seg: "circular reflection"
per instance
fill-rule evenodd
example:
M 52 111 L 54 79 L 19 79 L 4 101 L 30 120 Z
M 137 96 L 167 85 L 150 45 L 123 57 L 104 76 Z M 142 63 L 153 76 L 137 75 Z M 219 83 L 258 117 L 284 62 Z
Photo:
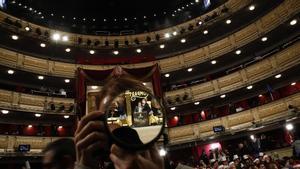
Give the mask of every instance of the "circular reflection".
M 134 149 L 139 149 L 146 148 L 150 145 L 157 141 L 160 137 L 163 131 L 164 125 L 164 110 L 160 100 L 155 97 L 149 89 L 144 86 L 141 82 L 132 79 L 122 78 L 112 79 L 114 82 L 110 84 L 107 90 L 106 86 L 103 88 L 102 97 L 100 105 L 100 110 L 103 106 L 105 109 L 105 120 L 109 133 L 114 141 L 120 146 L 125 148 Z

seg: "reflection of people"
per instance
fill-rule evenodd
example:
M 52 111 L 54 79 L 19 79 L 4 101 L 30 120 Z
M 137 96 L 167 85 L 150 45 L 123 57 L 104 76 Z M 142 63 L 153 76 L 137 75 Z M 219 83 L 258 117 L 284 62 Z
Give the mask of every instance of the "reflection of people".
M 47 145 L 45 149 L 43 150 L 44 154 L 43 163 L 43 168 L 46 169 L 63 169 L 74 168 L 74 164 L 76 159 L 75 145 L 73 140 L 72 139 L 64 138 L 65 139 L 60 139 L 53 142 Z

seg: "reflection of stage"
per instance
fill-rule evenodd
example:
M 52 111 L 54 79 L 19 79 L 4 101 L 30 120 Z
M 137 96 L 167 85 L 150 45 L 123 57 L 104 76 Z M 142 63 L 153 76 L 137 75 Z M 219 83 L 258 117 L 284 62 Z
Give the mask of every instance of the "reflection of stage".
M 153 138 L 157 137 L 157 136 L 159 133 L 162 127 L 162 125 L 158 125 L 154 126 L 140 127 L 133 127 L 133 129 L 137 131 L 141 140 L 143 143 L 147 143 L 152 140 L 153 140 Z
M 128 126 L 128 124 L 126 119 L 121 119 L 118 117 L 110 117 L 108 118 L 107 119 L 107 123 L 110 124 L 118 124 L 120 126 Z

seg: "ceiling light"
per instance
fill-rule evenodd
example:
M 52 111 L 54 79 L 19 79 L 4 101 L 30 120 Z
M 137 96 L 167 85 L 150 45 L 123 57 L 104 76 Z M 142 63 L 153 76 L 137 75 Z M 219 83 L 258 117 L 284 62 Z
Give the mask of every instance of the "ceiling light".
M 226 21 L 226 24 L 230 24 L 231 22 L 230 18 L 229 20 L 228 18 Z
M 290 21 L 290 25 L 294 25 L 297 24 L 297 20 L 296 19 L 292 19 L 294 20 Z
M 174 110 L 176 109 L 176 107 L 172 107 L 169 109 Z
M 93 55 L 94 53 L 95 55 L 95 51 L 94 50 L 90 50 L 89 53 Z
M 241 50 L 237 50 L 236 49 L 235 54 L 240 55 L 241 54 Z
M 98 89 L 98 86 L 91 86 L 91 89 L 96 90 L 94 89 Z
M 263 97 L 262 93 L 261 95 L 260 93 L 259 97 Z
M 66 48 L 65 51 L 69 53 L 71 50 L 70 48 Z
M 70 83 L 70 79 L 65 79 L 65 81 L 64 79 L 65 83 Z
M 203 34 L 207 35 L 205 34 L 208 34 L 208 30 L 204 30 L 203 33 Z
M 35 117 L 41 117 L 41 114 L 37 113 L 36 112 Z
M 62 126 L 58 126 L 58 129 L 62 129 L 64 127 Z
M 192 68 L 188 68 L 187 71 L 190 72 L 194 69 Z
M 167 152 L 166 150 L 162 148 L 162 149 L 159 150 L 159 155 L 162 157 L 166 156 Z
M 8 72 L 7 70 L 8 74 L 14 74 L 14 70 L 8 70 Z
M 30 27 L 26 26 L 25 29 L 27 32 L 30 31 Z
M 268 38 L 266 37 L 262 37 L 261 40 L 262 41 L 264 42 L 268 40 Z
M 296 82 L 292 82 L 291 85 L 294 86 L 296 85 Z
M 65 35 L 62 37 L 62 41 L 67 42 L 69 39 L 69 37 Z
M 194 105 L 199 105 L 201 103 L 199 102 L 194 102 Z
M 161 49 L 165 48 L 165 46 L 166 45 L 162 44 L 159 46 Z
M 45 43 L 41 43 L 40 45 L 42 48 L 46 47 L 46 44 Z
M 28 125 L 28 128 L 32 128 L 33 126 L 32 125 Z
M 118 55 L 119 53 L 120 52 L 116 50 L 114 51 L 113 52 L 114 55 Z
M 38 76 L 39 81 L 40 80 L 43 80 L 44 78 L 44 76 Z
M 170 34 L 169 33 L 165 33 L 164 36 L 166 38 L 170 38 Z
M 19 37 L 17 35 L 13 35 L 10 37 L 14 40 L 18 40 Z
M 2 114 L 8 114 L 10 112 L 7 110 L 1 110 Z
M 202 25 L 202 21 L 199 21 L 198 24 L 201 25 Z
M 182 42 L 180 43 L 185 43 L 186 41 L 185 37 L 184 39 L 183 37 L 180 41 Z
M 275 75 L 275 77 L 276 79 L 281 78 L 282 75 L 280 74 L 279 74 Z
M 251 85 L 249 86 L 247 86 L 248 91 L 249 90 L 253 88 L 253 86 Z
M 250 137 L 253 141 L 255 138 L 255 136 L 254 135 L 250 135 Z
M 219 97 L 221 98 L 225 98 L 227 96 L 224 94 Z
M 170 74 L 166 73 L 168 74 L 163 75 L 166 77 L 170 77 Z
M 138 53 L 141 53 L 143 51 L 140 49 L 136 49 L 137 54 Z
M 55 41 L 57 41 L 61 39 L 61 35 L 59 33 L 55 33 L 52 35 L 52 39 Z
M 256 8 L 255 7 L 254 5 L 250 5 L 248 9 L 251 11 L 252 11 Z
M 216 60 L 212 60 L 211 63 L 212 65 L 213 63 L 213 65 L 217 63 L 217 61 Z
M 287 124 L 286 124 L 285 128 L 289 131 L 293 130 L 294 128 L 293 124 L 289 123 Z
M 200 2 L 198 1 L 200 0 L 195 0 L 196 3 Z
M 177 32 L 175 30 L 172 34 L 174 35 L 172 36 L 176 36 L 177 34 Z
M 67 119 L 71 116 L 68 115 L 64 115 L 64 118 Z

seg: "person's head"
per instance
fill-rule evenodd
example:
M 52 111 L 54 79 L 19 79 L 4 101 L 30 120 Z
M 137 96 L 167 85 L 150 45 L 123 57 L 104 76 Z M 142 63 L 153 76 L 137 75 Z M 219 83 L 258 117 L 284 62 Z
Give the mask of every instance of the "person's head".
M 271 163 L 267 165 L 269 166 L 266 168 L 271 169 L 278 169 L 277 165 L 275 163 Z
M 140 102 L 138 102 L 138 106 L 142 106 L 142 103 Z
M 239 143 L 238 146 L 239 149 L 242 149 L 244 147 L 243 143 Z
M 147 100 L 146 99 L 142 99 L 142 105 L 144 106 L 147 102 Z
M 74 141 L 72 139 L 64 138 L 63 138 L 50 143 L 49 143 L 43 151 L 44 155 L 43 160 L 43 168 L 46 169 L 72 169 L 74 168 L 74 164 L 76 160 L 76 154 Z

